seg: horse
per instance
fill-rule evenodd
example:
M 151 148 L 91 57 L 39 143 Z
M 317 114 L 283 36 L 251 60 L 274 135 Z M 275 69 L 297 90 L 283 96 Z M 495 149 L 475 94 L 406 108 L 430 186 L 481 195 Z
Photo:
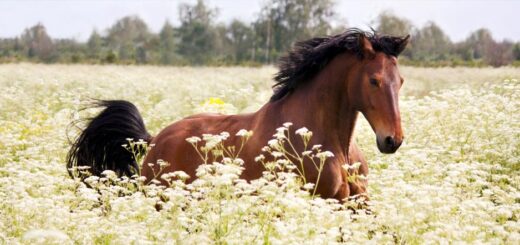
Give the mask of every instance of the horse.
M 286 122 L 291 122 L 296 127 L 305 127 L 314 132 L 309 144 L 318 145 L 333 153 L 333 157 L 326 159 L 315 192 L 324 198 L 334 198 L 340 201 L 353 196 L 367 194 L 367 178 L 354 182 L 348 180 L 349 173 L 341 166 L 361 162 L 358 170 L 360 175 L 368 176 L 368 163 L 352 138 L 358 114 L 362 113 L 375 133 L 377 146 L 381 153 L 395 153 L 404 139 L 398 102 L 399 92 L 404 80 L 399 72 L 397 59 L 408 43 L 409 37 L 382 35 L 357 29 L 347 29 L 344 33 L 297 42 L 289 52 L 279 60 L 279 70 L 274 79 L 273 94 L 269 101 L 254 113 L 234 115 L 212 114 L 201 114 L 190 116 L 169 125 L 153 137 L 148 133 L 138 110 L 131 102 L 119 100 L 99 101 L 95 106 L 105 108 L 91 120 L 73 143 L 67 157 L 67 166 L 69 173 L 73 167 L 87 167 L 92 175 L 99 175 L 105 170 L 112 170 L 120 176 L 134 176 L 139 166 L 128 150 L 121 146 L 127 142 L 127 138 L 140 139 L 154 145 L 145 156 L 144 163 L 156 163 L 159 159 L 171 164 L 162 170 L 166 173 L 182 170 L 191 177 L 188 182 L 196 178 L 196 169 L 202 162 L 199 154 L 186 138 L 206 134 L 218 134 L 223 131 L 232 132 L 225 143 L 239 147 L 242 139 L 233 133 L 243 128 L 254 132 L 238 156 L 244 161 L 244 169 L 240 177 L 248 181 L 260 178 L 265 168 L 255 160 L 278 127 Z M 318 180 L 318 170 L 306 159 L 301 166 L 307 180 L 314 183 Z M 157 164 L 143 164 L 140 174 L 150 180 L 158 170 Z M 294 148 L 298 151 L 304 149 L 303 142 L 294 142 Z M 289 132 L 294 138 L 296 133 Z

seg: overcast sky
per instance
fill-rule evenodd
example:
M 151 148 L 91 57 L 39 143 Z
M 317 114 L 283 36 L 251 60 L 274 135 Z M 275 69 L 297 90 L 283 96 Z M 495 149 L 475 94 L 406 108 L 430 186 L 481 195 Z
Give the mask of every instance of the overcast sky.
M 70 1 L 60 0 L 0 0 L 0 37 L 13 37 L 21 34 L 24 29 L 40 22 L 45 25 L 49 34 L 55 38 L 75 38 L 79 40 L 86 40 L 94 28 L 100 31 L 104 31 L 118 19 L 128 15 L 137 15 L 144 19 L 153 31 L 158 32 L 167 19 L 176 24 L 178 20 L 177 6 L 181 3 L 193 3 L 197 0 L 74 0 Z M 336 0 L 336 12 L 352 27 L 367 29 L 374 18 L 383 10 L 391 10 L 396 14 L 412 21 L 415 26 L 423 26 L 426 22 L 431 20 L 438 24 L 454 41 L 461 41 L 471 32 L 481 27 L 489 28 L 496 39 L 501 40 L 505 38 L 516 41 L 520 41 L 520 27 L 516 23 L 520 23 L 520 1 L 508 0 L 487 1 L 483 0 L 414 0 L 387 1 L 381 0 Z M 255 19 L 261 7 L 267 0 L 207 0 L 208 5 L 219 8 L 218 21 L 227 23 L 235 18 L 248 22 Z

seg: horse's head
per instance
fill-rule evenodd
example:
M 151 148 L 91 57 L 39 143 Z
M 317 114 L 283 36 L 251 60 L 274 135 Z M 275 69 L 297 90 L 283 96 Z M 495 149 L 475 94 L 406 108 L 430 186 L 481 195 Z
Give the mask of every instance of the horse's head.
M 350 74 L 349 91 L 349 97 L 355 108 L 363 114 L 376 134 L 378 149 L 383 153 L 394 153 L 400 146 L 404 138 L 401 126 L 400 112 L 398 102 L 399 91 L 404 81 L 399 72 L 397 64 L 397 56 L 403 51 L 407 44 L 409 38 L 385 37 L 381 39 L 370 40 L 364 36 L 359 37 L 360 57 L 360 61 L 355 70 Z

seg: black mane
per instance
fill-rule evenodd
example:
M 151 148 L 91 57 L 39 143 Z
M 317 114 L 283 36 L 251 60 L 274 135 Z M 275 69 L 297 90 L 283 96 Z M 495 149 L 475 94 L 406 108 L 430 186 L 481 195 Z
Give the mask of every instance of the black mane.
M 276 83 L 273 87 L 274 93 L 271 98 L 271 101 L 276 101 L 292 91 L 300 84 L 309 80 L 318 73 L 337 55 L 343 52 L 350 52 L 361 58 L 363 57 L 363 52 L 359 41 L 363 37 L 370 41 L 375 52 L 384 52 L 385 54 L 397 57 L 403 50 L 408 40 L 409 36 L 405 37 L 399 37 L 380 35 L 373 32 L 366 32 L 356 28 L 352 28 L 345 31 L 344 33 L 332 36 L 314 38 L 296 43 L 290 52 L 279 60 L 279 71 L 275 76 Z

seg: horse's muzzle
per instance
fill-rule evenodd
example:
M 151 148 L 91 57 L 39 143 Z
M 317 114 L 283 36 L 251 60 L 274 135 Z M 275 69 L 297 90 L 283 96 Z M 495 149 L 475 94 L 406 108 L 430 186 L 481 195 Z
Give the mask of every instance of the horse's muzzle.
M 402 143 L 402 139 L 396 139 L 392 136 L 388 136 L 384 138 L 377 137 L 377 144 L 378 148 L 382 154 L 383 153 L 388 154 L 395 153 Z

